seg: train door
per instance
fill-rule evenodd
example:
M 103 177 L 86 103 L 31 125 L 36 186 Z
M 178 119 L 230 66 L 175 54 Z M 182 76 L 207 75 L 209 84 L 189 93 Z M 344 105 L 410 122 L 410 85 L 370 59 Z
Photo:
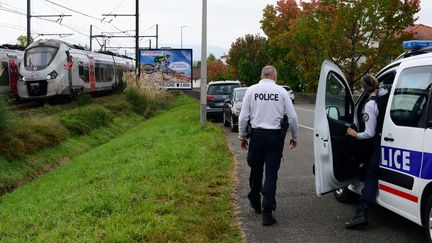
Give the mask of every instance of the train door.
M 11 95 L 15 96 L 19 95 L 17 93 L 17 84 L 19 77 L 18 65 L 17 60 L 16 58 L 9 58 L 9 77 L 10 91 Z
M 96 92 L 95 81 L 96 81 L 95 72 L 95 66 L 93 57 L 89 57 L 88 63 L 89 67 L 89 71 L 90 87 L 90 91 L 92 92 Z

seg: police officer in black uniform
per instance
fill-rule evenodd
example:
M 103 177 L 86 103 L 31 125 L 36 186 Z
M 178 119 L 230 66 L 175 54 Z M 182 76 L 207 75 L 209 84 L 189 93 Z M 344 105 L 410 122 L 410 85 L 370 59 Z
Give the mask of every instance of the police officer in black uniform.
M 290 141 L 291 150 L 297 146 L 298 127 L 297 116 L 288 93 L 284 88 L 276 84 L 277 76 L 277 70 L 272 66 L 267 66 L 262 69 L 261 79 L 259 83 L 248 88 L 245 94 L 241 111 L 239 118 L 239 137 L 242 149 L 248 149 L 248 163 L 251 168 L 249 181 L 251 190 L 248 196 L 252 208 L 258 213 L 263 212 L 263 225 L 267 226 L 276 223 L 276 219 L 272 215 L 272 211 L 276 210 L 276 201 L 275 197 L 276 191 L 277 174 L 280 166 L 284 144 L 285 137 L 285 133 L 288 127 L 283 125 L 284 115 L 288 119 L 292 137 Z M 250 136 L 250 145 L 247 138 L 248 123 L 251 127 Z M 265 167 L 265 177 L 264 186 L 262 182 L 264 165 Z M 261 195 L 264 197 L 261 203 Z
M 384 89 L 379 87 L 379 83 L 372 75 L 366 75 L 361 79 L 361 84 L 364 91 L 370 95 L 370 99 L 366 104 L 363 119 L 365 123 L 365 132 L 358 133 L 354 130 L 350 128 L 346 129 L 348 135 L 360 140 L 369 140 L 373 145 L 373 153 L 369 161 L 367 174 L 364 183 L 364 187 L 362 190 L 362 194 L 359 200 L 355 215 L 352 219 L 345 223 L 345 228 L 357 228 L 360 226 L 366 226 L 368 223 L 367 214 L 369 206 L 375 202 L 376 195 L 378 187 L 378 177 L 380 157 L 380 150 L 381 134 L 384 120 L 385 110 L 388 101 L 389 93 Z

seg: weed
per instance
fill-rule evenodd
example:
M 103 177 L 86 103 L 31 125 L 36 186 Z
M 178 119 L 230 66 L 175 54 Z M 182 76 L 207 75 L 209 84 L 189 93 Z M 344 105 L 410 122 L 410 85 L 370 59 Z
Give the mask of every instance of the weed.
M 0 131 L 2 131 L 6 129 L 8 125 L 9 121 L 9 116 L 8 112 L 6 108 L 6 103 L 2 100 L 0 98 Z
M 60 115 L 60 120 L 61 124 L 73 134 L 78 135 L 88 134 L 89 132 L 93 130 L 101 127 L 106 126 L 111 122 L 113 118 L 109 111 L 105 108 L 98 105 L 94 106 L 82 108 L 78 108 L 74 110 L 65 112 Z
M 127 99 L 134 107 L 136 112 L 145 116 L 146 117 L 152 116 L 156 110 L 166 108 L 168 107 L 173 97 L 170 92 L 165 89 L 160 88 L 156 85 L 147 81 L 143 78 L 137 79 L 134 74 L 130 73 L 124 74 L 124 79 L 127 85 L 126 95 Z
M 4 155 L 6 158 L 10 159 L 22 157 L 26 154 L 30 154 L 35 152 L 39 149 L 44 147 L 57 145 L 68 137 L 68 131 L 55 119 L 51 117 L 41 117 L 36 116 L 24 119 L 16 120 L 8 126 L 8 128 L 0 134 L 0 141 L 2 141 L 2 146 L 0 146 L 0 154 Z

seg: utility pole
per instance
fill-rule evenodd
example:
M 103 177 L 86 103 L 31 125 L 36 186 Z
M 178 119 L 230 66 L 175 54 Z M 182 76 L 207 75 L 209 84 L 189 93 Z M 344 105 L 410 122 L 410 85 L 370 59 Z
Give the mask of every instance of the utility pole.
M 139 0 L 136 0 L 136 15 L 135 13 L 136 21 L 136 34 L 135 39 L 136 43 L 136 68 L 138 77 L 140 77 L 140 69 L 139 65 L 140 63 L 139 56 L 140 58 L 139 43 Z
M 92 25 L 90 25 L 90 51 L 92 51 Z
M 28 47 L 31 43 L 31 18 L 34 17 L 38 18 L 43 17 L 56 17 L 60 18 L 73 16 L 71 15 L 66 15 L 62 14 L 58 15 L 31 15 L 31 0 L 27 0 L 27 45 Z M 51 35 L 53 34 L 48 34 Z
M 200 100 L 201 108 L 200 123 L 202 128 L 206 127 L 206 98 L 207 76 L 207 63 L 206 59 L 207 55 L 207 0 L 202 0 L 202 44 L 201 49 L 202 47 L 201 54 L 201 72 L 200 95 Z
M 31 43 L 31 0 L 27 0 L 27 45 L 28 47 Z
M 158 49 L 158 24 L 156 24 L 156 49 Z

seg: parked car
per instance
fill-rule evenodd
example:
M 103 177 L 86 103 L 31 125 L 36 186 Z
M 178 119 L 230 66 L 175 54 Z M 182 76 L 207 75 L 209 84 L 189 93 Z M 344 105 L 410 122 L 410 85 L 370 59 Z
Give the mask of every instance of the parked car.
M 283 85 L 279 85 L 281 86 L 287 90 L 291 99 L 293 104 L 294 104 L 295 100 L 295 96 L 294 93 L 290 87 L 291 86 Z
M 376 200 L 378 204 L 412 221 L 417 224 L 425 227 L 429 242 L 432 241 L 432 121 L 431 91 L 432 81 L 432 41 L 408 41 L 403 44 L 408 50 L 378 73 L 376 77 L 381 87 L 389 90 L 389 98 L 387 108 L 385 112 L 380 144 L 381 150 L 378 189 Z M 360 194 L 363 187 L 363 181 L 370 154 L 365 157 L 365 150 L 356 144 L 356 140 L 346 135 L 347 127 L 351 127 L 359 132 L 365 131 L 365 122 L 362 118 L 364 114 L 364 108 L 368 100 L 368 96 L 365 92 L 354 102 L 350 87 L 339 67 L 327 59 L 322 65 L 317 94 L 314 121 L 314 165 L 316 192 L 321 195 L 333 191 L 336 199 L 342 202 L 350 201 L 355 194 Z
M 228 127 L 229 126 L 232 132 L 236 132 L 238 129 L 238 118 L 241 110 L 243 98 L 245 94 L 247 87 L 238 87 L 240 88 L 235 88 L 229 98 L 225 99 L 224 104 L 225 102 L 223 109 L 223 120 L 224 126 Z
M 207 90 L 207 104 L 206 108 L 207 114 L 207 118 L 211 117 L 216 118 L 222 118 L 223 112 L 224 103 L 225 99 L 229 98 L 234 88 L 240 87 L 240 81 L 213 81 L 208 83 Z

